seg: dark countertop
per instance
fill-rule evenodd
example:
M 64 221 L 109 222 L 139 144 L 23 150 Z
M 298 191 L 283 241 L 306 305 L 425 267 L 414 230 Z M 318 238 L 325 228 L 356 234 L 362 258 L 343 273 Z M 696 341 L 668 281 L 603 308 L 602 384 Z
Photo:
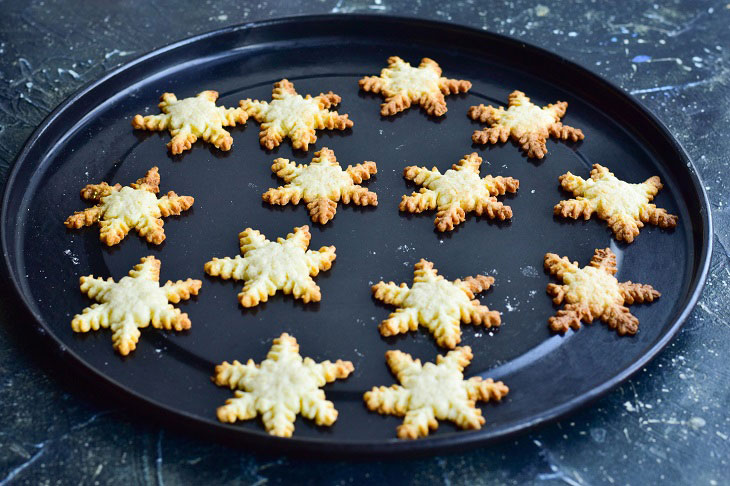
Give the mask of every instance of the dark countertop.
M 727 351 L 730 346 L 730 181 L 728 150 L 730 141 L 730 2 L 702 1 L 627 2 L 616 8 L 613 2 L 562 1 L 457 2 L 373 0 L 262 0 L 258 5 L 239 1 L 73 2 L 47 1 L 5 2 L 0 20 L 0 186 L 25 139 L 48 113 L 79 86 L 143 52 L 178 39 L 228 25 L 301 13 L 358 12 L 416 16 L 460 23 L 516 37 L 547 48 L 585 66 L 634 94 L 667 125 L 692 157 L 709 193 L 715 226 L 713 263 L 702 299 L 677 337 L 649 366 L 596 403 L 562 421 L 490 447 L 435 458 L 372 463 L 329 462 L 260 455 L 198 439 L 159 426 L 116 404 L 113 399 L 84 389 L 83 377 L 70 376 L 34 345 L 34 336 L 21 328 L 25 324 L 7 301 L 0 301 L 0 484 L 109 484 L 113 482 L 175 484 L 277 484 L 281 482 L 455 484 L 672 484 L 721 485 L 730 482 L 730 396 Z

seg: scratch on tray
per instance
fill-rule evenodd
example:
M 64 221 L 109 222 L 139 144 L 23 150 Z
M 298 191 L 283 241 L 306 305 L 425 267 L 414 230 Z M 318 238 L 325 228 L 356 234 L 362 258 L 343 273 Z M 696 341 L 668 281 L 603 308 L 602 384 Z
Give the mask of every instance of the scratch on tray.
M 641 89 L 631 90 L 630 94 L 634 95 L 666 91 L 677 90 L 694 87 L 711 83 L 716 81 L 715 77 L 706 79 L 677 85 L 669 85 L 652 88 Z
M 705 302 L 699 301 L 697 305 L 703 311 L 716 319 L 721 323 L 727 327 L 730 327 L 730 323 L 729 325 L 724 318 L 718 314 L 707 307 L 708 306 L 704 303 Z
M 85 421 L 72 427 L 65 433 L 57 437 L 48 439 L 45 440 L 32 445 L 38 451 L 26 461 L 9 472 L 0 482 L 0 486 L 7 486 L 21 473 L 36 462 L 41 457 L 45 454 L 47 447 L 54 443 L 62 440 L 68 437 L 74 432 L 84 428 L 95 421 L 100 417 L 110 414 L 115 410 L 107 410 L 95 414 Z
M 538 454 L 544 459 L 550 469 L 551 473 L 542 473 L 537 475 L 537 480 L 558 480 L 570 486 L 587 486 L 580 475 L 575 471 L 569 474 L 568 474 L 558 465 L 553 456 L 540 440 L 534 439 L 533 443 L 537 446 L 539 450 Z
M 45 443 L 41 442 L 35 446 L 41 448 L 28 460 L 12 470 L 0 481 L 0 486 L 4 486 L 9 485 L 12 480 L 38 460 L 45 452 Z
M 157 439 L 155 467 L 156 471 L 156 478 L 158 486 L 164 486 L 163 473 L 162 465 L 163 465 L 162 441 L 163 441 L 164 430 L 160 429 Z
M 103 58 L 108 59 L 115 55 L 122 57 L 130 55 L 134 53 L 134 51 L 122 51 L 118 49 L 115 49 L 105 54 Z
M 352 13 L 360 10 L 383 11 L 389 10 L 387 6 L 383 4 L 383 0 L 373 0 L 373 3 L 364 2 L 355 0 L 350 1 L 344 0 L 338 0 L 335 6 L 331 9 L 331 13 Z

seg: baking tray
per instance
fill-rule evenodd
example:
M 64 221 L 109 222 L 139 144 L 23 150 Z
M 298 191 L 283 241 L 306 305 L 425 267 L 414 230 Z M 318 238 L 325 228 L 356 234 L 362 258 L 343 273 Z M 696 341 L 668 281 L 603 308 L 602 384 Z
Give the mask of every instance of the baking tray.
M 259 449 L 336 454 L 430 453 L 490 442 L 567 414 L 619 384 L 655 356 L 677 332 L 700 295 L 710 261 L 712 231 L 707 199 L 694 167 L 676 140 L 654 116 L 623 91 L 580 66 L 537 47 L 499 35 L 445 23 L 368 15 L 323 15 L 257 22 L 206 33 L 153 51 L 117 69 L 73 94 L 42 123 L 19 154 L 6 187 L 2 209 L 2 244 L 9 280 L 34 319 L 13 325 L 37 327 L 59 353 L 59 366 L 67 366 L 90 386 L 117 392 L 130 409 L 153 413 L 176 429 L 191 431 Z M 396 382 L 383 361 L 386 350 L 399 349 L 430 362 L 442 351 L 424 329 L 393 338 L 381 338 L 376 326 L 392 310 L 371 298 L 370 285 L 380 280 L 410 283 L 414 264 L 422 257 L 432 261 L 448 279 L 483 273 L 496 277 L 496 287 L 480 296 L 481 302 L 502 313 L 502 326 L 495 332 L 463 324 L 463 344 L 472 346 L 475 358 L 465 373 L 502 379 L 512 390 L 502 404 L 482 406 L 486 423 L 480 431 L 460 431 L 446 421 L 430 437 L 414 441 L 396 440 L 395 429 L 402 419 L 369 412 L 361 401 L 364 390 Z M 344 132 L 322 131 L 309 153 L 294 151 L 288 141 L 269 153 L 259 146 L 257 123 L 231 129 L 234 148 L 225 153 L 200 142 L 180 157 L 167 154 L 168 134 L 134 131 L 129 124 L 135 113 L 157 113 L 156 100 L 166 90 L 185 98 L 207 88 L 220 91 L 219 105 L 234 106 L 243 98 L 269 99 L 272 83 L 286 76 L 302 94 L 332 90 L 344 98 L 338 112 L 350 114 L 355 126 Z M 355 374 L 324 389 L 340 413 L 334 426 L 321 428 L 299 417 L 293 439 L 268 436 L 258 419 L 227 426 L 216 421 L 215 409 L 233 394 L 210 383 L 214 365 L 224 360 L 263 359 L 274 337 L 288 331 L 300 341 L 302 354 L 318 360 L 343 358 L 354 362 Z M 178 306 L 192 318 L 192 330 L 180 334 L 144 329 L 137 350 L 125 359 L 113 352 L 109 330 L 80 335 L 71 332 L 70 318 L 92 302 L 78 290 L 78 277 L 89 274 L 120 279 L 145 254 L 162 259 L 162 280 L 193 277 L 204 281 L 200 295 Z M 332 269 L 317 276 L 323 297 L 321 303 L 304 305 L 281 293 L 251 310 L 242 309 L 235 297 L 243 284 L 206 276 L 202 265 L 213 257 L 238 255 L 237 233 L 250 225 L 273 239 L 304 223 L 313 226 L 311 248 L 335 244 L 338 256 Z M 595 248 L 611 247 L 618 255 L 618 279 L 650 283 L 663 293 L 656 303 L 631 307 L 642 323 L 636 337 L 620 337 L 598 322 L 560 336 L 550 332 L 546 320 L 556 311 L 544 289 L 551 280 L 541 267 L 548 250 L 587 264 Z M 402 176 L 403 167 L 414 164 L 446 168 L 474 150 L 486 159 L 481 173 L 516 177 L 522 182 L 518 193 L 505 198 L 515 213 L 511 221 L 499 223 L 473 216 L 451 233 L 435 232 L 432 214 L 410 215 L 397 211 L 401 195 L 415 190 Z M 161 169 L 161 190 L 195 196 L 194 209 L 166 221 L 167 241 L 156 247 L 133 234 L 109 249 L 99 242 L 97 227 L 72 232 L 61 224 L 68 215 L 87 206 L 77 194 L 85 184 L 104 180 L 128 184 L 155 164 Z M 569 221 L 553 217 L 552 206 L 566 196 L 558 187 L 558 176 L 569 170 L 586 177 L 593 162 L 608 166 L 621 179 L 637 182 L 657 173 L 665 185 L 655 202 L 680 217 L 673 232 L 647 226 L 632 245 L 617 243 L 602 220 Z M 325 226 L 311 225 L 304 206 L 272 207 L 261 202 L 262 192 L 281 183 L 269 170 L 275 156 L 306 163 L 323 146 L 333 149 L 343 165 L 376 160 L 379 173 L 366 185 L 380 196 L 378 208 L 339 207 L 336 218 Z M 586 139 L 578 144 L 548 141 L 549 154 L 542 160 L 528 160 L 512 142 L 486 147 L 471 145 L 471 132 L 482 126 L 465 116 L 469 106 L 480 103 L 504 104 L 513 89 L 523 90 L 539 105 L 564 99 L 570 103 L 564 123 L 583 129 Z M 362 75 L 377 74 L 392 54 L 417 64 L 424 55 L 437 60 L 448 77 L 472 80 L 470 93 L 447 97 L 448 113 L 440 119 L 428 117 L 417 107 L 390 118 L 379 117 L 380 97 L 359 91 L 357 81 Z

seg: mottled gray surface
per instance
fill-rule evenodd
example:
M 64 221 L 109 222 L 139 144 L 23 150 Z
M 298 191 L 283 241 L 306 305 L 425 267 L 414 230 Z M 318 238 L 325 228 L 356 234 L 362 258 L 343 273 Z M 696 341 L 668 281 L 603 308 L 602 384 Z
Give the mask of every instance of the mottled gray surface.
M 151 424 L 105 398 L 84 390 L 82 380 L 57 371 L 57 365 L 37 351 L 4 301 L 0 307 L 0 484 L 108 484 L 112 483 L 263 484 L 286 482 L 351 483 L 372 482 L 488 484 L 729 484 L 730 433 L 728 371 L 730 292 L 730 204 L 727 148 L 730 141 L 730 4 L 725 1 L 628 2 L 618 9 L 612 2 L 533 2 L 518 0 L 509 3 L 367 0 L 265 0 L 256 5 L 239 1 L 69 2 L 49 1 L 4 2 L 0 25 L 0 182 L 6 179 L 9 166 L 28 135 L 55 106 L 84 83 L 146 50 L 184 37 L 231 24 L 298 13 L 351 12 L 410 15 L 457 22 L 520 38 L 553 50 L 615 82 L 636 96 L 664 121 L 688 151 L 704 179 L 713 209 L 715 250 L 707 287 L 695 311 L 673 343 L 642 372 L 588 409 L 515 440 L 458 455 L 392 463 L 361 464 L 310 461 L 256 455 L 191 438 Z

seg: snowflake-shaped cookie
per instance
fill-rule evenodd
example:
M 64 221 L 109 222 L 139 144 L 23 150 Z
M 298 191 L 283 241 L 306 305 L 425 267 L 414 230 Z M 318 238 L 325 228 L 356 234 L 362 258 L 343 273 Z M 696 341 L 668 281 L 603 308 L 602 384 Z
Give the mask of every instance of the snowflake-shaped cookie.
M 560 101 L 541 108 L 531 102 L 529 98 L 521 91 L 513 91 L 509 96 L 509 105 L 507 111 L 502 107 L 495 108 L 491 106 L 480 105 L 469 107 L 468 116 L 483 123 L 488 123 L 491 127 L 474 131 L 472 138 L 473 142 L 479 144 L 506 142 L 510 136 L 526 151 L 528 157 L 542 159 L 547 152 L 546 141 L 550 136 L 563 140 L 570 140 L 575 142 L 584 138 L 582 130 L 561 124 L 560 120 L 565 114 L 568 103 Z
M 286 239 L 278 238 L 276 242 L 271 242 L 257 230 L 247 228 L 239 234 L 240 249 L 243 256 L 215 258 L 204 265 L 205 272 L 212 276 L 219 276 L 224 279 L 244 280 L 246 285 L 238 296 L 240 304 L 245 307 L 257 306 L 261 301 L 265 302 L 279 290 L 298 298 L 306 303 L 321 301 L 320 289 L 311 277 L 316 276 L 321 271 L 329 270 L 336 257 L 334 246 L 322 247 L 317 251 L 307 250 L 311 237 L 309 226 L 294 227 L 294 232 L 287 235 Z
M 158 285 L 161 262 L 153 256 L 146 256 L 130 272 L 117 283 L 111 277 L 106 280 L 89 275 L 80 277 L 80 288 L 82 292 L 98 302 L 84 309 L 81 314 L 75 315 L 70 325 L 74 332 L 86 332 L 103 328 L 111 328 L 114 349 L 122 355 L 126 355 L 135 350 L 140 334 L 139 329 L 151 325 L 158 329 L 182 331 L 190 328 L 191 322 L 187 315 L 170 304 L 189 299 L 193 295 L 197 295 L 202 284 L 200 280 L 187 279 L 175 282 L 169 281 L 163 286 Z
M 240 101 L 240 106 L 261 125 L 260 136 L 260 144 L 267 149 L 271 150 L 279 145 L 285 137 L 289 136 L 295 149 L 308 150 L 308 145 L 317 142 L 316 129 L 343 130 L 353 126 L 353 122 L 349 119 L 347 114 L 340 115 L 335 111 L 330 111 L 329 108 L 340 103 L 341 97 L 331 92 L 313 97 L 309 95 L 303 97 L 297 93 L 292 82 L 285 79 L 274 84 L 271 102 L 260 101 L 248 99 Z
M 132 120 L 133 128 L 142 130 L 159 131 L 167 129 L 173 137 L 167 146 L 172 154 L 179 154 L 190 149 L 193 143 L 200 137 L 205 141 L 211 143 L 220 150 L 229 151 L 234 141 L 230 134 L 223 127 L 245 124 L 249 116 L 242 108 L 228 108 L 216 106 L 215 102 L 219 95 L 217 91 L 209 90 L 199 93 L 194 97 L 190 97 L 180 100 L 172 93 L 164 93 L 161 97 L 158 107 L 162 110 L 163 114 L 143 116 L 138 114 Z
M 414 192 L 411 196 L 403 196 L 399 208 L 402 211 L 417 213 L 427 210 L 438 209 L 434 223 L 439 231 L 449 231 L 465 220 L 467 212 L 474 212 L 478 215 L 485 215 L 492 219 L 504 220 L 513 217 L 511 208 L 498 201 L 495 196 L 518 191 L 519 181 L 511 177 L 494 176 L 488 175 L 480 179 L 479 172 L 482 159 L 475 153 L 466 155 L 442 175 L 435 166 L 430 171 L 424 167 L 410 166 L 404 169 L 404 178 L 423 186 L 418 193 Z
M 439 346 L 453 349 L 461 340 L 460 322 L 477 325 L 483 324 L 487 328 L 500 325 L 501 321 L 499 311 L 490 311 L 487 306 L 480 305 L 478 300 L 474 299 L 475 295 L 488 289 L 494 282 L 494 278 L 487 276 L 466 277 L 463 281 L 459 279 L 452 282 L 439 275 L 431 262 L 422 259 L 415 265 L 413 284 L 410 289 L 404 282 L 399 286 L 392 282 L 381 282 L 371 287 L 375 298 L 399 308 L 380 324 L 379 329 L 382 336 L 389 336 L 417 330 L 419 324 L 427 328 L 434 336 Z
M 444 356 L 438 354 L 435 365 L 432 361 L 422 365 L 419 359 L 414 360 L 410 355 L 397 350 L 386 351 L 386 363 L 402 385 L 374 387 L 363 395 L 368 409 L 383 414 L 405 416 L 403 424 L 397 427 L 397 436 L 402 439 L 415 439 L 429 435 L 429 431 L 438 429 L 438 420 L 450 420 L 463 429 L 480 429 L 485 422 L 480 409 L 475 407 L 475 401 L 500 401 L 510 390 L 502 381 L 494 382 L 491 378 L 484 380 L 478 376 L 464 380 L 463 369 L 470 364 L 473 357 L 470 346 L 463 346 L 450 351 Z
M 234 423 L 238 420 L 249 420 L 260 414 L 266 429 L 269 434 L 281 437 L 292 437 L 297 413 L 321 425 L 331 426 L 339 415 L 332 402 L 326 400 L 325 394 L 320 388 L 327 383 L 346 378 L 354 371 L 354 365 L 349 361 L 337 360 L 334 364 L 329 361 L 317 363 L 310 358 L 303 358 L 299 353 L 299 346 L 295 338 L 284 332 L 279 338 L 275 339 L 266 359 L 258 366 L 250 359 L 245 365 L 235 360 L 232 364 L 225 362 L 216 367 L 214 381 L 218 386 L 226 386 L 235 391 L 235 398 L 228 399 L 225 405 L 217 408 L 217 417 L 222 422 Z
M 423 58 L 416 69 L 399 57 L 393 56 L 388 59 L 388 67 L 381 70 L 380 76 L 369 76 L 362 78 L 359 82 L 359 86 L 365 91 L 382 94 L 385 98 L 385 102 L 381 106 L 381 116 L 393 115 L 409 108 L 412 103 L 419 104 L 429 115 L 441 116 L 448 112 L 444 96 L 447 95 L 467 92 L 472 87 L 471 82 L 464 80 L 449 79 L 441 76 L 442 70 L 436 62 L 428 58 Z
M 377 206 L 377 195 L 358 184 L 377 172 L 376 163 L 369 161 L 342 169 L 335 156 L 334 152 L 325 147 L 315 153 L 312 162 L 307 165 L 299 165 L 285 158 L 276 158 L 271 168 L 274 173 L 285 181 L 287 185 L 269 189 L 262 197 L 265 202 L 272 204 L 285 205 L 289 203 L 296 204 L 302 199 L 307 205 L 312 221 L 316 223 L 325 224 L 335 216 L 338 200 L 346 204 L 351 203 L 363 206 Z
M 674 228 L 678 220 L 677 216 L 670 214 L 664 209 L 650 203 L 663 186 L 658 176 L 654 176 L 639 184 L 628 183 L 617 178 L 605 167 L 594 163 L 590 179 L 586 180 L 569 172 L 559 177 L 560 184 L 564 190 L 571 192 L 576 198 L 559 202 L 554 208 L 554 214 L 575 219 L 581 216 L 587 221 L 594 212 L 600 218 L 606 221 L 617 239 L 630 243 L 639 235 L 640 229 L 646 222 L 664 228 Z
M 158 244 L 165 240 L 162 217 L 177 215 L 191 207 L 195 199 L 190 196 L 179 196 L 173 191 L 158 199 L 155 194 L 159 192 L 160 178 L 157 167 L 152 167 L 144 177 L 124 188 L 119 184 L 111 186 L 104 182 L 97 184 L 90 184 L 81 190 L 81 197 L 88 201 L 97 202 L 95 206 L 75 213 L 67 218 L 64 224 L 68 228 L 78 229 L 98 222 L 100 227 L 100 240 L 110 246 L 119 243 L 131 229 L 136 229 L 139 235 L 146 238 L 149 243 Z
M 628 282 L 619 282 L 614 276 L 617 271 L 615 255 L 609 248 L 596 249 L 589 265 L 580 269 L 577 262 L 571 263 L 568 258 L 549 253 L 545 255 L 544 265 L 546 269 L 564 283 L 564 285 L 548 284 L 547 293 L 553 297 L 553 302 L 557 305 L 565 303 L 565 307 L 549 320 L 550 329 L 557 332 L 566 332 L 570 327 L 576 330 L 581 327 L 581 322 L 591 323 L 595 318 L 599 318 L 620 335 L 637 333 L 639 321 L 625 305 L 648 302 L 658 299 L 662 295 L 650 285 Z

